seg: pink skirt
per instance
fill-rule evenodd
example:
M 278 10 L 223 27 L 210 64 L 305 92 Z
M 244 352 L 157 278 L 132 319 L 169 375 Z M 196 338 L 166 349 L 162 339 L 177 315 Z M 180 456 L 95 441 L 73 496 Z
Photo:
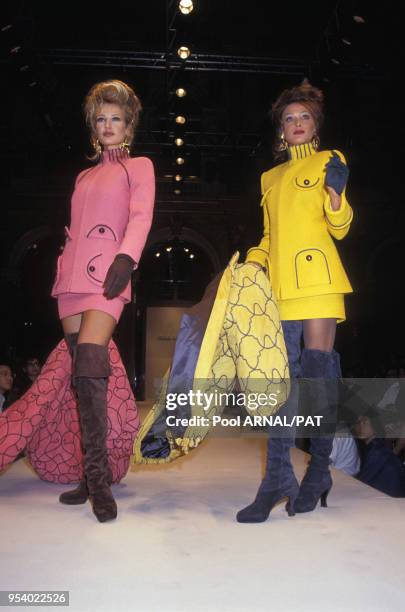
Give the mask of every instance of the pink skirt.
M 88 310 L 98 310 L 106 313 L 110 315 L 118 322 L 120 318 L 125 302 L 120 296 L 109 300 L 101 294 L 73 293 L 64 293 L 57 296 L 59 318 L 63 319 L 70 316 L 81 313 Z

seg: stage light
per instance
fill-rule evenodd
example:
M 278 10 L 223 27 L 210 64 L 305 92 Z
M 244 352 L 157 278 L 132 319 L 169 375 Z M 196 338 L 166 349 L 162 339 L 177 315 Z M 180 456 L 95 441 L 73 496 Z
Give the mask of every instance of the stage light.
M 193 10 L 194 6 L 192 0 L 180 0 L 179 5 L 179 10 L 180 10 L 182 14 L 186 15 L 190 14 Z
M 340 61 L 339 60 L 335 58 L 331 58 L 331 62 L 335 64 L 336 65 L 340 65 Z
M 184 145 L 184 140 L 181 138 L 176 138 L 175 141 L 176 146 L 178 146 L 179 147 Z
M 175 178 L 174 176 L 176 182 L 181 182 L 182 180 L 182 175 L 178 174 L 176 176 L 175 174 Z
M 190 175 L 189 178 L 190 179 L 192 180 L 197 179 L 197 175 Z
M 355 22 L 359 24 L 363 24 L 365 23 L 365 19 L 361 16 L 358 15 L 354 15 L 353 18 Z
M 176 160 L 176 163 L 179 165 L 183 165 L 185 162 L 184 158 L 180 157 L 179 156 Z
M 22 66 L 19 68 L 20 72 L 24 72 L 29 69 L 29 65 L 25 65 L 23 66 Z
M 350 46 L 351 46 L 351 42 L 348 39 L 342 38 L 342 41 L 345 45 Z
M 189 248 L 184 248 L 184 252 L 188 253 L 189 252 Z
M 166 247 L 166 252 L 168 252 L 168 253 L 172 251 L 172 247 Z
M 171 178 L 174 176 L 171 174 L 166 174 L 165 173 L 164 178 Z
M 37 85 L 37 82 L 35 81 L 32 82 L 28 84 L 29 87 L 33 87 Z
M 187 94 L 186 90 L 183 88 L 178 88 L 177 87 L 176 92 L 177 97 L 181 98 L 186 96 Z
M 189 258 L 190 256 L 190 259 L 193 259 L 195 257 L 194 254 L 190 254 Z
M 1 28 L 1 32 L 4 32 L 12 28 L 13 27 L 12 24 L 9 24 Z
M 18 53 L 21 49 L 21 46 L 16 46 L 10 49 L 10 53 L 14 54 Z
M 181 195 L 181 190 L 179 189 L 175 189 L 174 192 L 175 195 Z
M 186 122 L 186 118 L 184 116 L 180 115 L 175 118 L 175 122 L 178 124 L 185 124 Z
M 189 48 L 185 46 L 180 46 L 177 52 L 177 53 L 179 57 L 183 60 L 185 60 L 189 57 L 191 53 Z
M 155 255 L 155 257 L 158 257 L 156 258 L 160 257 L 160 252 L 157 252 Z

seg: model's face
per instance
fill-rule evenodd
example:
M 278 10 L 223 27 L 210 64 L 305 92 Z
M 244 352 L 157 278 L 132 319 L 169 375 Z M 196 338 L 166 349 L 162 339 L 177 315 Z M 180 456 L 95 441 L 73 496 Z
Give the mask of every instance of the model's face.
M 11 390 L 13 385 L 13 377 L 11 369 L 7 366 L 5 365 L 0 365 L 0 392 L 4 393 Z
M 292 103 L 287 106 L 282 113 L 281 122 L 281 129 L 285 139 L 289 145 L 296 145 L 308 143 L 311 141 L 316 132 L 316 127 L 314 119 L 310 111 L 305 106 L 300 103 Z
M 124 110 L 118 105 L 105 103 L 100 106 L 96 114 L 96 124 L 95 128 L 96 132 L 96 136 L 103 148 L 108 149 L 115 148 L 122 143 L 127 135 L 127 127 Z

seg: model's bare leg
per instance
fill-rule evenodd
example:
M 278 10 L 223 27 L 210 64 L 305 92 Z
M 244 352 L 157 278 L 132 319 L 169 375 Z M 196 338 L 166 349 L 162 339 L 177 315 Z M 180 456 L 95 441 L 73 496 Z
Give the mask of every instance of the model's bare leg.
M 108 344 L 113 334 L 116 324 L 116 320 L 110 315 L 104 312 L 96 310 L 90 310 L 83 313 L 79 334 L 78 344 L 85 343 L 92 343 L 106 347 Z
M 61 320 L 62 325 L 65 336 L 67 334 L 78 333 L 80 329 L 82 318 L 82 312 L 65 318 Z
M 303 329 L 304 345 L 307 350 L 318 350 L 328 352 L 332 352 L 335 340 L 336 330 L 336 319 L 328 318 L 321 318 L 317 319 L 303 320 Z

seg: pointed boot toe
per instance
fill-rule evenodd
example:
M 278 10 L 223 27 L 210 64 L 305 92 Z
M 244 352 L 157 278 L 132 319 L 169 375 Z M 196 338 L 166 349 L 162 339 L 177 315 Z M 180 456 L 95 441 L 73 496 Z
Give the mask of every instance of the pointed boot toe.
M 89 495 L 86 483 L 85 481 L 81 481 L 77 488 L 63 493 L 59 496 L 59 502 L 63 504 L 70 505 L 77 505 L 84 504 L 88 499 Z

